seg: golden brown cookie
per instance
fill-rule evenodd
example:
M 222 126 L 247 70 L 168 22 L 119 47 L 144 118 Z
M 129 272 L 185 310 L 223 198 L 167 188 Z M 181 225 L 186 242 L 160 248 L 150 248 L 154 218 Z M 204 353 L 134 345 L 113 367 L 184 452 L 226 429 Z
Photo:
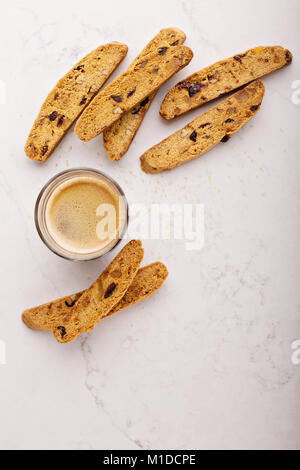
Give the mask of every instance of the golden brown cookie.
M 80 334 L 92 330 L 99 321 L 110 312 L 115 305 L 120 301 L 131 284 L 139 268 L 143 257 L 144 251 L 140 240 L 133 240 L 128 243 L 125 246 L 95 282 L 86 290 L 82 294 L 64 318 L 62 323 L 53 329 L 53 333 L 58 342 L 64 343 L 72 341 Z
M 31 159 L 41 162 L 47 159 L 79 115 L 99 90 L 126 55 L 128 48 L 124 43 L 112 42 L 101 46 L 91 52 L 76 64 L 65 76 L 60 79 L 43 104 L 31 130 L 25 146 L 25 153 Z
M 140 104 L 125 114 L 107 129 L 103 132 L 103 144 L 108 156 L 111 160 L 120 160 L 127 151 L 138 130 L 144 119 L 145 115 L 156 95 L 157 91 L 156 91 L 151 94 Z M 175 46 L 183 44 L 186 37 L 184 32 L 177 28 L 172 27 L 170 28 L 162 29 L 146 46 L 130 66 L 129 70 L 133 68 L 137 62 L 143 56 L 154 50 L 164 46 Z
M 131 284 L 123 297 L 106 316 L 114 314 L 150 296 L 158 290 L 167 278 L 168 272 L 166 266 L 160 262 L 155 262 L 138 270 L 138 271 Z M 72 295 L 64 297 L 48 303 L 24 311 L 22 315 L 23 322 L 30 328 L 34 330 L 46 330 L 51 331 L 58 326 L 64 321 L 65 316 L 69 314 L 69 309 L 73 307 L 84 291 L 82 291 Z
M 185 113 L 206 103 L 246 84 L 254 80 L 288 65 L 292 62 L 292 54 L 288 50 L 278 46 L 271 47 L 257 47 L 224 60 L 218 62 L 195 73 L 181 81 L 171 88 L 165 97 L 160 109 L 160 114 L 163 118 L 168 120 Z
M 187 65 L 191 60 L 193 56 L 192 50 L 184 46 L 176 46 L 170 47 L 164 46 L 140 58 L 133 67 L 122 74 L 100 92 L 82 114 L 78 120 L 75 127 L 75 131 L 80 139 L 84 141 L 88 141 L 97 136 L 119 119 L 122 115 L 138 105 L 142 106 L 146 98 L 157 89 L 177 72 Z
M 212 108 L 198 117 L 183 128 L 173 134 L 144 153 L 141 158 L 141 166 L 143 171 L 147 173 L 157 173 L 175 168 L 182 164 L 198 157 L 208 151 L 220 142 L 224 143 L 255 115 L 259 109 L 264 95 L 264 85 L 259 79 L 228 98 L 222 101 Z

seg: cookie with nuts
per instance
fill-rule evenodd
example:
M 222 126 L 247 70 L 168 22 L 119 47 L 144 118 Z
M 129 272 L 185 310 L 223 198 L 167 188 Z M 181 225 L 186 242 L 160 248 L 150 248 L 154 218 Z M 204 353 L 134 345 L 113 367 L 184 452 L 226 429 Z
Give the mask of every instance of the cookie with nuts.
M 110 316 L 132 305 L 141 301 L 155 293 L 162 285 L 168 276 L 168 271 L 165 265 L 160 262 L 156 262 L 139 269 L 127 291 L 120 301 L 107 313 L 105 317 Z M 39 306 L 25 310 L 22 315 L 23 322 L 30 328 L 34 330 L 46 330 L 51 331 L 57 327 L 64 324 L 65 317 L 69 317 L 70 308 L 74 307 L 79 298 L 86 292 L 82 291 L 75 294 L 58 299 Z
M 207 152 L 220 142 L 224 143 L 255 115 L 259 111 L 264 94 L 264 85 L 260 80 L 256 80 L 246 87 L 220 102 L 214 107 L 202 114 L 187 125 L 182 129 L 176 132 L 144 153 L 141 157 L 141 167 L 144 172 L 149 173 L 158 173 L 176 168 L 184 163 L 194 159 Z
M 279 46 L 269 47 L 257 47 L 224 60 L 215 63 L 195 73 L 181 81 L 169 90 L 164 99 L 160 109 L 160 115 L 165 119 L 169 120 L 181 115 L 192 109 L 199 107 L 206 103 L 242 86 L 254 80 L 288 65 L 292 62 L 292 55 L 290 51 Z
M 94 283 L 86 290 L 82 294 L 70 309 L 60 325 L 54 326 L 52 330 L 54 335 L 58 342 L 65 343 L 75 340 L 79 334 L 92 330 L 99 321 L 108 314 L 123 297 L 128 289 L 137 273 L 143 258 L 144 251 L 140 240 L 133 240 L 128 243 L 124 247 Z
M 155 91 L 133 109 L 122 115 L 123 116 L 103 132 L 103 142 L 106 153 L 111 160 L 120 160 L 127 151 L 138 130 L 141 125 L 146 114 L 151 104 L 155 97 L 157 92 Z M 183 44 L 186 37 L 185 33 L 178 28 L 170 27 L 161 30 L 146 46 L 129 67 L 130 71 L 140 59 L 143 56 L 154 50 L 164 46 L 169 46 L 174 47 Z
M 41 162 L 47 159 L 71 126 L 109 77 L 126 55 L 128 50 L 127 45 L 117 42 L 113 42 L 100 46 L 91 52 L 76 64 L 72 68 L 65 76 L 61 78 L 45 100 L 35 121 L 28 137 L 25 147 L 25 153 L 31 159 Z
M 125 114 L 136 106 L 140 106 L 148 97 L 177 72 L 187 65 L 191 60 L 193 56 L 193 52 L 186 46 L 163 46 L 150 53 L 143 56 L 135 63 L 134 67 L 122 74 L 102 90 L 99 93 L 81 115 L 76 124 L 75 131 L 80 139 L 84 141 L 88 141 L 100 134 Z

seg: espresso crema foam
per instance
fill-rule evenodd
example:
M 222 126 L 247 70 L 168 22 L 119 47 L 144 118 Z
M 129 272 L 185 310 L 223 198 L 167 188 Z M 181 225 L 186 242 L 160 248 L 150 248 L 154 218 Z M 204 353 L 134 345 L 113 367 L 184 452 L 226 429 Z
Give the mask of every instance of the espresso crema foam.
M 53 192 L 49 198 L 46 209 L 46 222 L 49 233 L 58 245 L 69 251 L 80 254 L 96 252 L 104 248 L 110 243 L 118 237 L 119 221 L 119 196 L 108 184 L 96 178 L 88 176 L 77 176 L 59 185 Z

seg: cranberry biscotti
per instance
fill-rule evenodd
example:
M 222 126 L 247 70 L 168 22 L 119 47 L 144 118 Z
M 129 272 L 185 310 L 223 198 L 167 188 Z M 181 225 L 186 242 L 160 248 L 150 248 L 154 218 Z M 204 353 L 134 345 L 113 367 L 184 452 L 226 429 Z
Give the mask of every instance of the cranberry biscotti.
M 124 247 L 99 277 L 78 299 L 74 306 L 65 317 L 63 324 L 57 326 L 53 329 L 53 333 L 58 342 L 64 343 L 72 341 L 77 338 L 79 334 L 92 330 L 99 321 L 109 313 L 122 298 L 128 289 L 137 273 L 144 255 L 144 251 L 140 240 L 132 240 L 124 246 Z
M 140 58 L 136 63 L 132 69 L 128 70 L 122 74 L 100 92 L 82 114 L 78 120 L 75 127 L 75 131 L 80 139 L 84 141 L 88 141 L 100 134 L 126 113 L 136 106 L 140 104 L 177 72 L 187 65 L 191 60 L 193 56 L 193 52 L 187 46 L 178 46 L 170 47 L 164 46 Z
M 166 95 L 160 109 L 160 114 L 163 118 L 168 120 L 185 113 L 246 84 L 265 75 L 275 71 L 291 63 L 292 61 L 292 53 L 280 46 L 274 46 L 272 47 L 256 47 L 245 52 L 215 63 L 193 74 L 172 87 Z
M 232 135 L 234 134 L 258 112 L 264 95 L 264 85 L 259 79 L 241 90 L 219 103 L 214 107 L 202 114 L 187 125 L 182 129 L 176 132 L 144 153 L 141 157 L 141 167 L 144 172 L 149 173 L 158 173 L 176 168 L 184 163 L 194 159 L 207 152 L 220 142 L 227 142 Z
M 127 291 L 120 301 L 108 312 L 106 316 L 112 315 L 128 307 L 145 299 L 153 294 L 162 286 L 168 275 L 168 271 L 165 265 L 160 262 L 156 262 L 139 269 Z M 64 323 L 66 317 L 68 317 L 70 309 L 75 305 L 77 301 L 85 291 L 82 291 L 75 294 L 58 299 L 36 307 L 25 310 L 22 315 L 23 322 L 30 328 L 34 330 L 46 330 L 51 331 Z
M 155 91 L 147 97 L 144 101 L 128 112 L 122 115 L 122 117 L 104 131 L 103 136 L 103 144 L 108 157 L 112 160 L 120 160 L 127 151 L 138 130 L 141 125 L 146 114 L 151 104 L 155 97 L 157 92 Z M 140 59 L 140 58 L 152 51 L 161 47 L 168 46 L 172 47 L 183 44 L 186 38 L 185 33 L 178 28 L 170 27 L 161 30 L 146 46 L 129 67 L 130 71 Z

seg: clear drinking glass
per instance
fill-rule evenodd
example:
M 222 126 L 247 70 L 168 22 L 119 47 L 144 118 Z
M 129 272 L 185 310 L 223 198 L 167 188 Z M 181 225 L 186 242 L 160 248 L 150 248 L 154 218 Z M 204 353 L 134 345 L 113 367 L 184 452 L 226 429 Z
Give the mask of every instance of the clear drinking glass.
M 124 193 L 120 186 L 111 178 L 100 171 L 88 168 L 77 168 L 64 171 L 51 178 L 45 185 L 40 192 L 37 199 L 35 207 L 35 222 L 36 228 L 41 239 L 48 248 L 57 255 L 69 260 L 75 261 L 84 260 L 90 260 L 98 258 L 104 255 L 113 249 L 121 240 L 128 226 L 128 204 Z M 77 253 L 74 251 L 70 251 L 58 244 L 51 234 L 47 225 L 46 212 L 49 200 L 54 191 L 58 189 L 60 185 L 78 177 L 91 177 L 98 180 L 107 185 L 118 198 L 119 202 L 119 222 L 116 237 L 108 242 L 105 246 L 95 251 L 84 253 Z

